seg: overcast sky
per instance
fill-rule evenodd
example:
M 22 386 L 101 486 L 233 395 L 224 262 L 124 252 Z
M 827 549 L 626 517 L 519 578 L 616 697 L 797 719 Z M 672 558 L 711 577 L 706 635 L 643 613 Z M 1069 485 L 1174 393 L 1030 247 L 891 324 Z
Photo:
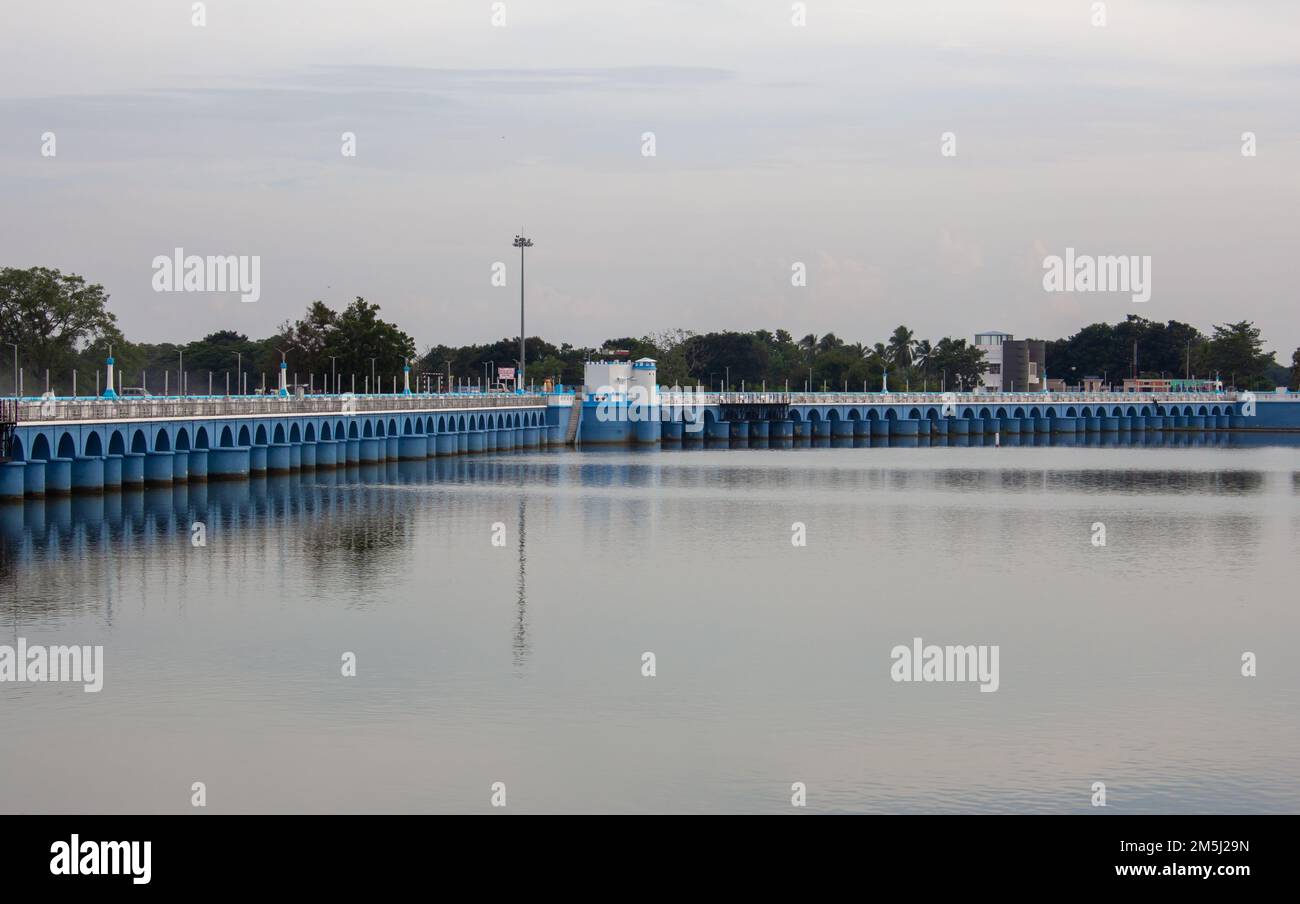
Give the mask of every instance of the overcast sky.
M 263 337 L 318 298 L 337 306 L 363 294 L 425 345 L 489 340 L 518 334 L 517 231 L 535 239 L 528 261 L 529 334 L 582 344 L 669 328 L 833 331 L 848 341 L 877 342 L 901 322 L 928 338 L 993 330 L 1049 339 L 1131 313 L 1200 325 L 1252 318 L 1285 363 L 1299 342 L 1300 2 L 1108 2 L 1104 28 L 1092 25 L 1092 0 L 807 2 L 807 27 L 793 27 L 789 0 L 661 0 L 654 2 L 504 0 L 506 27 L 494 27 L 492 1 L 209 0 L 205 27 L 193 27 L 190 0 L 6 0 L 0 43 L 0 266 L 52 266 L 103 284 L 129 339 L 187 340 L 224 327 Z M 155 294 L 150 261 L 180 245 L 187 253 L 260 255 L 262 300 L 243 305 L 235 294 Z M 1135 305 L 1127 294 L 1046 294 L 1042 260 L 1070 246 L 1082 254 L 1151 255 L 1152 300 Z M 493 261 L 509 263 L 509 286 L 491 286 Z M 807 287 L 791 286 L 792 263 L 807 264 Z M 956 133 L 956 157 L 940 154 L 942 132 Z M 356 133 L 356 157 L 341 154 L 341 132 Z M 57 157 L 42 157 L 42 133 L 55 132 Z M 1256 133 L 1257 157 L 1241 155 L 1244 131 Z M 654 132 L 656 156 L 642 156 L 642 133 Z

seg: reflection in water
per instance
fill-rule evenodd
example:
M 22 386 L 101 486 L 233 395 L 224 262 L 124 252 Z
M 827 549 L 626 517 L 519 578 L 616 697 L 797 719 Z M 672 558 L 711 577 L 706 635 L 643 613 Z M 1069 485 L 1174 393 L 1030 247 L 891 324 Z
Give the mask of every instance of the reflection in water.
M 812 810 L 1088 812 L 1091 781 L 1107 781 L 1113 812 L 1298 810 L 1295 767 L 1300 725 L 1287 717 L 1300 690 L 1300 663 L 1290 653 L 1300 622 L 1289 591 L 1300 540 L 1300 453 L 1294 445 L 1256 448 L 1227 440 L 1099 448 L 1028 445 L 837 448 L 830 441 L 474 456 L 0 506 L 0 619 L 6 639 L 105 645 L 106 689 L 95 696 L 57 686 L 0 685 L 0 758 L 21 781 L 0 777 L 0 811 L 183 811 L 190 782 L 209 775 L 225 811 L 480 811 L 490 782 L 508 781 L 515 810 L 784 811 L 791 781 L 806 781 Z M 889 649 L 918 635 L 936 643 L 999 643 L 1003 659 L 999 692 L 891 683 Z M 483 541 L 495 521 L 518 526 L 516 556 Z M 1243 650 L 1259 655 L 1261 679 L 1241 679 L 1236 669 Z M 657 653 L 658 677 L 640 677 L 640 654 Z M 357 678 L 339 676 L 341 652 L 357 654 Z M 790 545 L 792 522 L 807 524 L 808 547 Z M 1093 523 L 1107 524 L 1108 546 L 1091 545 Z M 193 524 L 207 525 L 206 546 L 191 544 Z

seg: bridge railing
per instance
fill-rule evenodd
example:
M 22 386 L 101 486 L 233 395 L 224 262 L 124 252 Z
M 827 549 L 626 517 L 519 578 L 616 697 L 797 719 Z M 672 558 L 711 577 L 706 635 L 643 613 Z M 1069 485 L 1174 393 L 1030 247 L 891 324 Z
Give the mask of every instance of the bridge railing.
M 1239 400 L 1237 392 L 1207 393 L 1183 392 L 1176 393 L 1072 392 L 992 393 L 890 392 L 886 393 L 832 392 L 677 392 L 661 390 L 659 396 L 660 405 L 777 404 L 808 405 L 830 404 L 843 405 L 931 405 L 954 404 L 964 406 L 1070 404 L 1104 403 L 1109 404 L 1232 402 Z
M 242 417 L 264 415 L 354 414 L 383 411 L 437 411 L 476 408 L 512 408 L 544 405 L 547 401 L 543 395 L 490 394 L 440 395 L 343 396 L 230 398 L 220 397 L 159 398 L 103 400 L 23 400 L 16 403 L 18 423 L 113 420 L 181 419 L 199 417 Z

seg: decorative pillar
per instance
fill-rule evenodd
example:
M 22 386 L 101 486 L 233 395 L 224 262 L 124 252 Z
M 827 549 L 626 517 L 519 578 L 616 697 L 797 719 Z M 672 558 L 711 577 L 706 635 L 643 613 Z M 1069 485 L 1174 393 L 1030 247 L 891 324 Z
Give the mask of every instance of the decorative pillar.
M 287 382 L 287 361 L 282 361 L 279 371 L 279 390 L 278 395 L 281 397 L 288 397 Z
M 403 369 L 404 383 L 404 387 L 402 395 L 409 396 L 412 394 L 409 383 L 410 375 L 410 366 L 405 363 Z
M 102 397 L 109 399 L 117 398 L 117 394 L 114 389 L 115 382 L 114 371 L 115 360 L 111 355 L 106 359 L 107 383 L 107 387 Z

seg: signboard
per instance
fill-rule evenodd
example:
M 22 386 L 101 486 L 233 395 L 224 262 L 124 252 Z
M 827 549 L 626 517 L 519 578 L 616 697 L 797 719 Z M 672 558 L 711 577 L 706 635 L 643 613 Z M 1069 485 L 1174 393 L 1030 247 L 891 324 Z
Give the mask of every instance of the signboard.
M 510 368 L 502 367 L 497 369 L 497 375 L 499 380 L 510 380 L 515 378 L 515 368 Z

